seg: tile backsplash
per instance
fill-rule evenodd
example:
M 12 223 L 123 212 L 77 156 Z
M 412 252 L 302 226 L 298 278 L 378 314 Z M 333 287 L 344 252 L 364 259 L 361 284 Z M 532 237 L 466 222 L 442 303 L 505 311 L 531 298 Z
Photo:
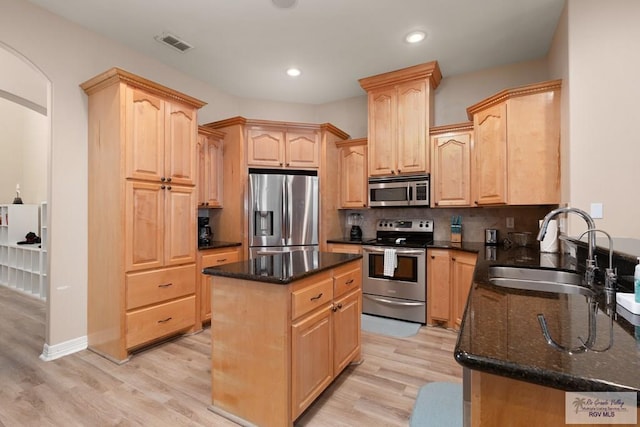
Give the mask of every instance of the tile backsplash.
M 450 226 L 451 216 L 458 215 L 462 217 L 462 241 L 467 242 L 484 242 L 484 230 L 488 228 L 494 228 L 498 230 L 499 241 L 503 241 L 509 231 L 528 231 L 534 233 L 533 240 L 539 228 L 538 223 L 546 214 L 557 206 L 531 206 L 515 207 L 448 208 L 373 208 L 358 210 L 341 210 L 339 214 L 343 225 L 343 238 L 348 238 L 350 227 L 347 223 L 348 213 L 359 213 L 363 215 L 363 222 L 361 226 L 364 238 L 370 238 L 375 237 L 375 227 L 378 219 L 398 219 L 405 218 L 432 219 L 434 223 L 434 240 L 450 241 Z M 514 227 L 509 229 L 505 226 L 507 217 L 514 217 Z

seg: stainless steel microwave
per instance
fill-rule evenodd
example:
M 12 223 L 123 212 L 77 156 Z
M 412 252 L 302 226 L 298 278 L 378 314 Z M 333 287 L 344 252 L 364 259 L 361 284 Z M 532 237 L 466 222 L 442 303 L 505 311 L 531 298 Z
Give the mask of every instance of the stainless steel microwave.
M 409 206 L 429 206 L 430 200 L 430 175 L 426 175 L 387 177 L 381 177 L 369 178 L 368 187 L 368 201 L 370 207 Z

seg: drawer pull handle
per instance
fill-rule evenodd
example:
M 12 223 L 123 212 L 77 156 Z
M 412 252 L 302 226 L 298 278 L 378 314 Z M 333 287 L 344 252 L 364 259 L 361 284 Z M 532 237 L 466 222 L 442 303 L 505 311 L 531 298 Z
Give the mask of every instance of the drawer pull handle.
M 168 283 L 166 284 L 161 284 L 157 286 L 160 288 L 167 288 L 172 286 L 172 283 Z
M 224 262 L 228 260 L 225 258 L 224 259 L 220 259 L 216 261 L 219 263 Z
M 318 296 L 312 297 L 309 299 L 312 301 L 317 300 L 321 298 L 323 294 L 324 293 L 321 293 L 317 295 Z
M 162 320 L 158 320 L 157 323 L 165 323 L 173 319 L 171 318 L 173 317 L 169 317 L 167 318 Z
M 352 284 L 354 281 L 354 279 L 351 279 L 349 280 L 344 284 L 348 285 Z

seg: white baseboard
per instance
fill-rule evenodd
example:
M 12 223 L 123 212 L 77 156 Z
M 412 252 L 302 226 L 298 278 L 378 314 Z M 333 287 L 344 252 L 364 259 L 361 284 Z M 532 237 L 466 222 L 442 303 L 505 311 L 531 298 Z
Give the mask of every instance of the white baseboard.
M 53 345 L 44 344 L 43 351 L 40 357 L 41 360 L 46 361 L 51 361 L 70 354 L 86 349 L 88 345 L 87 335 L 82 337 L 76 338 L 65 342 Z

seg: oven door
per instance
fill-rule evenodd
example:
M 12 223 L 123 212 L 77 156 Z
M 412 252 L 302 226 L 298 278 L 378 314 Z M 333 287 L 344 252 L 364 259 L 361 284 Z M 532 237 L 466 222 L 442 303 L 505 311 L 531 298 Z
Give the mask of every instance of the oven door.
M 363 293 L 426 302 L 426 249 L 395 248 L 397 259 L 397 267 L 394 271 L 393 276 L 384 276 L 384 257 L 385 247 L 377 246 L 363 246 Z

